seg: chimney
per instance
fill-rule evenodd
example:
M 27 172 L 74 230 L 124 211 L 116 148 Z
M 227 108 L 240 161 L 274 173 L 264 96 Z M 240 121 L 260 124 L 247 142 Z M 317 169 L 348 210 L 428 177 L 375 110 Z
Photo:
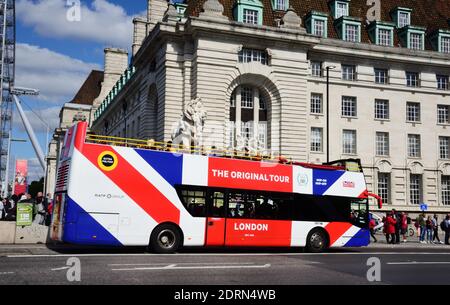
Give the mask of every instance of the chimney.
M 100 105 L 122 75 L 128 67 L 128 53 L 126 50 L 114 48 L 106 48 L 104 51 L 105 55 L 104 68 L 104 79 L 103 81 L 100 95 L 96 98 L 94 102 L 93 107 L 95 109 Z
M 166 0 L 148 0 L 147 21 L 148 21 L 147 34 L 151 32 L 157 23 L 163 20 L 164 15 L 168 8 L 168 1 Z
M 143 18 L 139 18 L 139 17 L 133 19 L 134 28 L 133 39 L 132 53 L 133 57 L 139 50 L 142 45 L 143 42 L 146 37 L 147 32 L 146 34 L 147 21 Z

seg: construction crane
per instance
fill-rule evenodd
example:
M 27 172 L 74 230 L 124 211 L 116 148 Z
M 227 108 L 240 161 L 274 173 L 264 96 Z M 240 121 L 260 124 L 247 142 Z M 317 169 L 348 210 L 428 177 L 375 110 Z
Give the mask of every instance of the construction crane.
M 16 43 L 15 20 L 15 0 L 0 0 L 0 50 L 1 54 L 0 63 L 0 175 L 2 194 L 8 194 L 8 176 L 7 174 L 9 162 L 9 158 L 12 130 L 13 97 L 9 90 L 14 87 L 15 73 L 15 47 Z

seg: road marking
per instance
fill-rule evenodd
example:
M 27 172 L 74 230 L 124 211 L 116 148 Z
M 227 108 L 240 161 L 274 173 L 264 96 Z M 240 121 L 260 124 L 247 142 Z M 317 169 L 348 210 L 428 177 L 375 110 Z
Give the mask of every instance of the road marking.
M 7 258 L 38 258 L 71 257 L 128 257 L 138 256 L 153 257 L 165 257 L 188 256 L 323 256 L 346 255 L 358 255 L 362 256 L 375 255 L 449 255 L 450 252 L 435 252 L 437 253 L 429 252 L 340 252 L 338 253 L 187 253 L 165 254 L 147 254 L 141 253 L 137 254 L 121 253 L 95 254 L 66 254 L 32 255 L 8 255 Z
M 58 271 L 71 269 L 70 268 L 70 266 L 65 266 L 67 267 L 54 268 L 50 270 L 54 271 Z
M 15 274 L 15 272 L 0 272 L 0 275 L 8 275 Z
M 389 262 L 386 264 L 391 265 L 435 265 L 433 264 L 439 265 L 446 264 L 450 264 L 450 262 L 423 262 L 411 261 L 409 262 Z
M 140 264 L 138 263 L 135 263 L 131 264 L 108 264 L 108 266 L 117 266 L 115 267 L 124 266 L 157 266 L 166 265 L 166 263 L 144 263 Z M 252 265 L 255 263 L 235 263 L 229 262 L 231 263 L 211 263 L 209 264 L 220 265 Z M 180 265 L 208 265 L 208 263 L 196 263 L 192 262 L 194 263 L 175 263 L 173 264 Z
M 166 266 L 160 267 L 139 267 L 131 268 L 113 269 L 110 270 L 114 271 L 137 271 L 160 270 L 178 270 L 209 269 L 239 269 L 262 268 L 270 268 L 272 264 L 258 265 L 240 265 L 242 266 L 234 265 L 226 265 L 196 266 L 177 266 L 177 264 L 171 264 Z

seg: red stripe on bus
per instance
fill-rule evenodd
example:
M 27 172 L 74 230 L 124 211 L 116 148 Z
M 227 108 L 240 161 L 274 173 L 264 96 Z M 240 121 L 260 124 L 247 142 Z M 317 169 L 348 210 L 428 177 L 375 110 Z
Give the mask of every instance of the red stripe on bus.
M 87 123 L 85 122 L 81 122 L 77 124 L 76 129 L 76 133 L 74 141 L 74 145 L 80 152 L 81 150 L 82 152 L 85 141 L 87 129 Z
M 325 226 L 326 231 L 328 232 L 330 237 L 330 241 L 329 245 L 332 246 L 352 225 L 353 224 L 342 222 L 332 222 Z
M 116 151 L 111 146 L 102 146 L 85 144 L 82 154 L 93 164 L 106 176 L 123 191 L 144 210 L 158 223 L 169 221 L 179 224 L 180 218 L 180 211 L 153 185 L 130 164 Z M 114 170 L 108 171 L 101 169 L 98 163 L 98 156 L 105 151 L 110 151 L 116 154 L 118 164 Z

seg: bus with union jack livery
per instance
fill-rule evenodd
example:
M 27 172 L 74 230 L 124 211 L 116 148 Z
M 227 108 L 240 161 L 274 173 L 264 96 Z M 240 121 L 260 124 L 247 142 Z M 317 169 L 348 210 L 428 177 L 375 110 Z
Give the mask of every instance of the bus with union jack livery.
M 75 125 L 66 132 L 64 143 L 58 162 L 58 166 L 51 234 L 53 240 L 82 245 L 145 246 L 158 253 L 173 253 L 183 246 L 262 247 L 304 247 L 311 252 L 321 252 L 328 248 L 366 246 L 369 242 L 369 196 L 376 197 L 381 207 L 381 198 L 368 192 L 360 162 L 356 160 L 343 160 L 324 165 L 301 163 L 280 159 L 276 160 L 233 156 L 191 150 L 169 151 L 143 140 L 122 139 L 105 136 L 87 134 L 87 124 L 82 122 Z

